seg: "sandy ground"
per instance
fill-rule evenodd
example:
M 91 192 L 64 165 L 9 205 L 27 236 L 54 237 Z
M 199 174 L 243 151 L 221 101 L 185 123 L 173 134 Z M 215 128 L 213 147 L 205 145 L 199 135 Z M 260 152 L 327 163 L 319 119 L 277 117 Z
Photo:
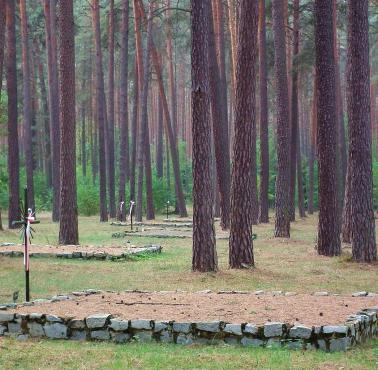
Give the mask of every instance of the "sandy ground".
M 299 294 L 295 296 L 275 296 L 271 294 L 258 295 L 250 294 L 185 293 L 169 292 L 147 293 L 105 293 L 76 297 L 72 300 L 50 303 L 39 303 L 33 306 L 20 307 L 12 312 L 27 313 L 36 312 L 54 314 L 60 316 L 72 316 L 78 318 L 83 318 L 91 314 L 100 313 L 108 313 L 127 320 L 133 319 L 172 320 L 183 322 L 211 321 L 218 320 L 234 323 L 247 323 L 262 324 L 268 321 L 277 321 L 292 324 L 298 323 L 309 325 L 342 324 L 348 315 L 355 314 L 361 309 L 378 306 L 378 297 L 324 296 L 315 296 L 304 294 Z

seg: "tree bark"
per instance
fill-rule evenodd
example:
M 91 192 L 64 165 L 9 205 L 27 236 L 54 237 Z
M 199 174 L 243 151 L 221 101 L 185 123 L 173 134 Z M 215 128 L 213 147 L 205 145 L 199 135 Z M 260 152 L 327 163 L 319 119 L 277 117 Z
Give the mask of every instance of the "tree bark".
M 9 200 L 8 211 L 8 225 L 10 229 L 19 227 L 12 225 L 13 221 L 19 220 L 20 216 L 19 209 L 19 155 L 18 132 L 17 91 L 16 43 L 15 12 L 15 0 L 6 0 L 6 46 L 7 54 L 6 56 L 7 70 L 6 76 L 7 80 L 8 114 L 8 174 L 9 178 L 8 183 Z
M 286 55 L 285 27 L 284 20 L 284 5 L 283 0 L 273 0 L 272 5 L 275 60 L 275 75 L 277 87 L 277 160 L 276 194 L 275 205 L 276 210 L 275 229 L 275 237 L 290 237 L 290 152 L 289 148 L 290 138 L 289 104 Z
M 158 101 L 157 108 L 158 109 L 157 116 L 158 126 L 157 135 L 156 156 L 156 166 L 157 176 L 160 180 L 163 176 L 163 111 L 162 104 L 160 96 L 157 96 Z
M 258 0 L 240 0 L 240 22 L 237 54 L 236 77 L 235 116 L 235 133 L 233 151 L 233 161 L 231 195 L 231 224 L 229 244 L 229 264 L 231 268 L 243 268 L 254 265 L 252 236 L 253 208 L 253 192 L 257 192 L 252 178 L 253 162 L 256 154 L 253 145 L 253 134 L 256 123 L 255 118 L 256 63 L 257 55 Z
M 258 31 L 259 39 L 259 84 L 260 106 L 260 181 L 259 204 L 259 223 L 269 223 L 269 200 L 268 196 L 269 180 L 269 147 L 268 124 L 268 106 L 267 83 L 267 62 L 266 39 L 266 17 L 265 0 L 259 0 L 259 27 Z
M 97 117 L 99 148 L 99 166 L 100 188 L 100 222 L 107 222 L 108 218 L 106 194 L 106 169 L 105 146 L 105 117 L 106 113 L 104 108 L 104 80 L 102 60 L 101 39 L 100 23 L 99 0 L 92 0 L 92 17 L 95 47 L 96 58 L 95 56 L 96 64 L 96 101 Z
M 193 243 L 192 270 L 201 272 L 216 271 L 218 267 L 214 226 L 213 207 L 213 194 L 211 172 L 211 140 L 209 87 L 209 62 L 208 57 L 210 4 L 210 0 L 191 0 L 191 10 L 192 47 L 191 51 L 192 59 L 192 109 L 193 113 L 192 120 L 193 144 Z
M 317 96 L 317 148 L 319 172 L 319 213 L 318 236 L 317 248 L 320 255 L 335 256 L 341 254 L 340 232 L 337 201 L 337 180 L 335 171 L 336 167 L 336 145 L 337 141 L 336 122 L 336 87 L 335 64 L 333 49 L 333 41 L 334 43 L 332 23 L 333 11 L 332 0 L 315 0 L 315 39 L 316 61 Z
M 4 55 L 5 48 L 5 44 L 6 14 L 6 10 L 5 6 L 7 0 L 0 0 L 0 102 L 1 100 L 1 94 L 3 78 Z
M 357 2 L 348 0 L 347 14 L 348 22 L 347 76 L 347 104 L 349 127 L 349 169 L 348 173 L 350 177 L 350 227 L 353 259 L 360 262 L 371 262 L 376 260 L 377 251 L 375 233 L 375 221 L 373 207 L 372 156 L 371 150 L 370 83 L 369 52 L 369 21 L 368 16 L 369 0 L 361 0 Z
M 59 90 L 61 133 L 61 189 L 60 194 L 61 204 L 60 208 L 61 212 L 60 217 L 59 244 L 65 244 L 76 245 L 79 243 L 78 230 L 78 216 L 76 186 L 76 173 L 75 110 L 71 108 L 75 106 L 75 34 L 73 4 L 73 0 L 67 0 L 58 2 L 59 55 Z
M 120 60 L 120 141 L 119 177 L 119 190 L 118 197 L 119 205 L 126 200 L 125 188 L 129 175 L 129 167 L 130 163 L 129 156 L 129 139 L 128 116 L 128 54 L 129 30 L 128 32 L 129 24 L 129 0 L 123 0 L 122 5 L 121 41 Z M 121 221 L 125 220 L 125 214 L 126 206 L 123 206 L 118 215 L 118 219 Z
M 309 184 L 308 205 L 308 213 L 313 215 L 314 211 L 314 167 L 316 147 L 317 120 L 317 95 L 316 76 L 316 72 L 314 75 L 313 97 L 312 102 L 311 125 L 311 136 L 309 156 L 308 160 L 309 176 Z

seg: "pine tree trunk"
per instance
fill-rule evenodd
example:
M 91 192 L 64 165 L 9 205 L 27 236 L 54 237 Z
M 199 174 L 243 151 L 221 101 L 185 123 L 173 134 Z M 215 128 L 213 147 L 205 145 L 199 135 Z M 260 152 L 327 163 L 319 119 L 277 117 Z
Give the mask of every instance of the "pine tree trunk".
M 121 39 L 120 62 L 120 105 L 119 109 L 120 115 L 120 148 L 119 171 L 119 188 L 118 197 L 119 207 L 121 203 L 126 201 L 125 189 L 126 183 L 129 177 L 129 139 L 128 116 L 128 54 L 129 30 L 128 32 L 129 24 L 129 0 L 122 0 L 122 7 Z M 118 215 L 118 219 L 121 221 L 125 220 L 125 214 L 126 206 L 124 205 Z
M 7 52 L 6 59 L 7 69 L 6 73 L 7 83 L 8 111 L 8 178 L 9 199 L 8 212 L 8 225 L 10 229 L 19 227 L 12 225 L 13 221 L 19 220 L 20 216 L 19 209 L 19 154 L 18 133 L 17 90 L 16 44 L 15 11 L 15 0 L 6 0 L 6 48 Z
M 59 102 L 58 89 L 59 84 L 57 66 L 56 24 L 56 0 L 44 0 L 44 11 L 46 31 L 47 64 L 48 68 L 48 89 L 49 99 L 50 127 L 52 153 L 52 173 L 53 195 L 53 202 L 52 219 L 55 223 L 59 221 L 60 209 L 60 142 Z
M 317 95 L 316 76 L 316 72 L 314 75 L 313 99 L 312 102 L 311 125 L 311 136 L 309 156 L 308 160 L 309 176 L 309 184 L 308 205 L 308 213 L 313 215 L 314 211 L 314 167 L 316 147 L 317 120 Z
M 59 99 L 60 103 L 61 141 L 61 206 L 59 238 L 59 243 L 75 245 L 79 244 L 78 231 L 78 216 L 76 186 L 76 175 L 75 112 L 73 108 L 75 104 L 75 35 L 73 5 L 73 0 L 59 1 L 58 10 L 59 48 Z
M 3 77 L 4 56 L 5 46 L 5 39 L 6 13 L 5 2 L 8 0 L 0 0 L 0 102 L 1 100 L 1 96 Z
M 266 39 L 266 17 L 265 0 L 259 0 L 259 69 L 259 84 L 260 106 L 260 177 L 259 206 L 259 223 L 269 223 L 269 200 L 268 196 L 269 180 L 269 147 L 268 124 L 268 106 L 267 83 L 267 62 Z
M 277 162 L 276 193 L 275 206 L 276 217 L 275 222 L 275 237 L 290 237 L 290 150 L 289 146 L 290 142 L 289 100 L 288 89 L 286 58 L 285 26 L 284 21 L 284 5 L 282 0 L 272 0 L 274 47 L 275 53 L 275 74 L 277 89 Z
M 108 218 L 106 193 L 106 168 L 105 145 L 105 121 L 106 111 L 104 105 L 105 101 L 104 96 L 104 79 L 102 61 L 101 39 L 100 22 L 99 0 L 92 0 L 92 17 L 94 36 L 95 49 L 96 57 L 95 55 L 96 67 L 96 100 L 97 118 L 99 149 L 99 166 L 100 188 L 100 222 L 107 222 Z
M 213 194 L 211 172 L 211 140 L 209 86 L 209 62 L 208 58 L 210 2 L 199 0 L 191 0 L 192 53 L 192 108 L 193 114 L 192 121 L 193 143 L 193 243 L 192 270 L 201 272 L 216 271 L 218 267 L 213 212 Z
M 157 176 L 160 180 L 163 176 L 163 111 L 162 104 L 160 96 L 157 96 L 158 102 L 158 111 L 157 116 L 158 124 L 157 138 L 156 153 L 156 166 Z
M 333 32 L 332 23 L 333 11 L 332 0 L 315 0 L 315 40 L 316 60 L 317 98 L 317 148 L 319 172 L 319 213 L 318 236 L 317 248 L 320 255 L 333 256 L 340 255 L 341 251 L 340 234 L 337 199 L 336 156 L 337 131 L 336 120 L 336 85 L 335 64 L 333 52 Z
M 373 207 L 372 157 L 371 150 L 370 83 L 369 52 L 369 21 L 368 16 L 369 0 L 361 0 L 357 2 L 348 0 L 348 38 L 347 61 L 347 104 L 349 127 L 349 160 L 350 190 L 350 227 L 353 259 L 360 262 L 371 262 L 376 260 L 377 250 L 375 232 L 375 221 Z
M 252 242 L 253 200 L 252 196 L 256 189 L 252 178 L 253 164 L 255 154 L 253 147 L 253 134 L 256 123 L 255 118 L 256 63 L 257 55 L 258 0 L 241 0 L 240 7 L 240 24 L 237 54 L 236 77 L 235 116 L 235 133 L 233 151 L 233 161 L 231 195 L 231 223 L 229 245 L 229 264 L 231 268 L 240 268 L 254 266 L 253 246 Z

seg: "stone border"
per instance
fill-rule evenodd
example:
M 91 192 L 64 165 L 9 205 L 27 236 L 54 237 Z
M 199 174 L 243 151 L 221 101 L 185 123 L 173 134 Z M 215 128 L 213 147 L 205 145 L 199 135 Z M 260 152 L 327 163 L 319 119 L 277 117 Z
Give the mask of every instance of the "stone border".
M 113 233 L 111 238 L 117 238 L 138 237 L 153 238 L 164 239 L 192 239 L 192 235 L 177 235 L 155 234 L 149 234 L 143 235 L 143 231 L 126 231 L 122 232 Z M 217 241 L 218 240 L 228 240 L 230 236 L 216 236 Z
M 192 222 L 170 223 L 150 223 L 136 222 L 135 221 L 134 226 L 139 227 L 146 227 L 173 228 L 190 228 L 194 227 Z M 130 226 L 130 223 L 120 222 L 110 222 L 110 225 L 115 226 L 121 226 L 125 227 Z
M 60 317 L 46 313 L 16 314 L 6 312 L 7 307 L 2 305 L 0 313 L 0 336 L 11 336 L 23 341 L 31 337 L 55 339 L 112 341 L 118 343 L 125 343 L 131 341 L 149 342 L 153 341 L 186 345 L 193 344 L 217 344 L 240 345 L 247 347 L 281 347 L 304 350 L 313 349 L 319 349 L 331 352 L 344 351 L 369 339 L 378 336 L 378 307 L 362 310 L 353 315 L 349 316 L 343 325 L 307 326 L 298 324 L 294 325 L 278 322 L 268 322 L 263 325 L 255 325 L 251 323 L 228 323 L 220 321 L 204 322 L 186 322 L 143 320 L 121 320 L 108 313 L 102 313 L 91 315 L 82 320 L 75 319 L 71 317 Z M 74 292 L 70 295 L 52 297 L 51 301 L 58 301 L 70 299 L 74 296 L 97 294 L 102 292 L 97 290 L 88 290 L 81 292 Z M 43 302 L 45 300 L 37 300 L 30 304 Z
M 65 252 L 58 253 L 40 252 L 32 252 L 28 255 L 31 257 L 44 258 L 78 259 L 87 260 L 102 260 L 115 261 L 126 260 L 134 256 L 138 256 L 146 254 L 160 254 L 162 250 L 162 246 L 158 245 L 148 245 L 148 246 L 137 248 L 139 250 L 135 251 L 129 250 L 120 254 L 113 254 L 105 252 L 87 252 L 83 251 Z M 7 257 L 23 257 L 24 253 L 21 251 L 0 251 L 0 256 Z

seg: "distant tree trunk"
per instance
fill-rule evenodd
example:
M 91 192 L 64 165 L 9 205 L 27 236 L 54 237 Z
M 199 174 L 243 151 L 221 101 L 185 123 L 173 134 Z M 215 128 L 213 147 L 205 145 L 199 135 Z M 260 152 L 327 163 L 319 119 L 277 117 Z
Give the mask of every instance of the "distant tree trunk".
M 299 43 L 299 0 L 293 0 L 293 59 L 291 73 L 291 119 L 290 152 L 290 217 L 291 222 L 295 220 L 295 195 L 297 175 L 297 158 L 298 130 L 299 125 L 298 100 L 298 65 Z
M 289 146 L 290 140 L 289 103 L 286 58 L 285 26 L 284 23 L 284 5 L 282 0 L 272 0 L 274 47 L 275 53 L 275 74 L 277 89 L 277 162 L 276 192 L 275 206 L 276 210 L 275 229 L 275 237 L 290 237 L 290 153 Z
M 172 128 L 169 112 L 167 99 L 165 93 L 162 74 L 162 70 L 157 51 L 154 43 L 152 39 L 152 60 L 154 67 L 159 88 L 159 93 L 162 99 L 163 107 L 165 118 L 165 124 L 166 134 L 169 141 L 169 146 L 171 154 L 172 160 L 173 169 L 175 181 L 175 188 L 177 200 L 178 210 L 179 208 L 180 217 L 187 217 L 187 213 L 184 194 L 182 186 L 181 176 L 179 162 L 179 156 L 176 142 Z M 142 1 L 138 0 L 142 16 L 146 24 L 146 15 L 144 10 Z
M 347 103 L 349 127 L 349 169 L 348 174 L 350 178 L 350 227 L 353 259 L 360 262 L 371 262 L 376 260 L 377 251 L 375 233 L 375 223 L 373 207 L 373 192 L 371 147 L 370 86 L 369 51 L 369 20 L 368 16 L 369 0 L 361 0 L 357 2 L 348 0 L 348 38 L 347 61 Z
M 309 184 L 308 205 L 308 213 L 313 215 L 314 211 L 314 167 L 316 147 L 317 119 L 317 95 L 316 76 L 316 72 L 314 75 L 313 98 L 312 102 L 311 125 L 311 138 L 309 156 L 308 160 L 309 176 Z
M 3 231 L 2 217 L 1 212 L 2 211 L 0 207 L 0 231 Z
M 156 152 L 156 165 L 157 177 L 161 179 L 163 176 L 163 111 L 162 104 L 160 96 L 157 97 L 158 101 L 158 112 L 157 114 L 158 124 Z
M 252 242 L 253 200 L 252 196 L 255 191 L 252 176 L 254 158 L 256 154 L 253 148 L 253 131 L 256 124 L 255 117 L 256 64 L 257 54 L 258 8 L 258 0 L 241 0 L 240 7 L 240 22 L 237 54 L 236 77 L 235 122 L 235 132 L 233 152 L 233 163 L 231 193 L 231 224 L 229 244 L 229 264 L 231 268 L 240 268 L 254 266 L 253 246 Z
M 115 123 L 114 122 L 114 0 L 109 0 L 108 45 L 109 52 L 108 73 L 108 102 L 107 106 L 108 110 L 107 120 L 108 124 L 108 128 L 107 132 L 108 136 L 108 181 L 109 203 L 109 214 L 111 218 L 116 218 L 115 193 L 115 155 L 114 132 Z
M 222 97 L 221 89 L 222 89 L 216 52 L 215 43 L 213 19 L 211 6 L 210 5 L 208 18 L 209 24 L 209 42 L 208 44 L 209 60 L 210 96 L 211 100 L 211 112 L 213 132 L 217 181 L 220 196 L 221 226 L 224 229 L 228 229 L 230 224 L 230 162 L 228 145 L 227 132 L 224 128 L 227 124 L 222 113 Z
M 332 0 L 315 0 L 315 39 L 316 61 L 317 97 L 317 148 L 319 168 L 319 213 L 318 236 L 317 248 L 320 255 L 333 256 L 341 254 L 340 233 L 337 200 L 336 157 L 337 130 L 336 123 L 336 95 L 335 64 L 333 52 L 333 36 L 332 21 L 333 11 Z
M 56 39 L 56 0 L 44 0 L 44 10 L 46 33 L 47 64 L 48 68 L 48 83 L 50 131 L 52 152 L 52 176 L 53 202 L 52 219 L 55 223 L 59 221 L 60 208 L 60 134 L 59 111 L 58 81 Z
M 213 207 L 213 195 L 211 169 L 211 140 L 209 87 L 209 62 L 208 57 L 210 1 L 191 0 L 191 10 L 192 47 L 191 51 L 192 59 L 192 104 L 193 160 L 193 243 L 192 270 L 201 272 L 216 271 L 218 267 L 214 226 Z
M 13 221 L 19 220 L 20 216 L 19 209 L 19 151 L 18 138 L 17 87 L 16 46 L 15 11 L 15 0 L 6 0 L 6 47 L 7 53 L 6 57 L 7 69 L 6 75 L 7 79 L 8 114 L 8 174 L 9 178 L 8 183 L 9 195 L 8 218 L 8 223 L 9 229 L 19 227 L 12 225 Z
M 6 16 L 6 11 L 5 4 L 7 0 L 0 0 L 0 102 L 1 100 L 1 95 L 3 76 L 4 55 L 5 45 L 5 36 Z
M 128 116 L 128 54 L 129 50 L 128 46 L 129 38 L 129 0 L 123 0 L 122 5 L 121 41 L 120 60 L 120 140 L 120 148 L 119 171 L 119 189 L 118 198 L 119 204 L 126 201 L 125 189 L 126 183 L 129 177 L 129 139 Z M 125 214 L 126 206 L 124 206 L 118 215 L 118 219 L 121 221 L 125 220 Z
M 132 146 L 131 156 L 130 177 L 130 200 L 135 201 L 135 186 L 136 164 L 137 143 L 138 131 L 138 124 L 139 106 L 138 108 L 139 102 L 139 84 L 137 59 L 135 56 L 134 79 L 134 88 L 133 105 L 132 126 L 131 130 Z
M 43 128 L 44 132 L 43 135 L 43 139 L 45 147 L 45 170 L 47 183 L 50 188 L 52 185 L 52 174 L 51 151 L 50 131 L 49 120 L 49 114 L 48 103 L 43 65 L 40 56 L 40 50 L 37 42 L 35 39 L 34 45 L 34 49 L 36 61 L 38 68 L 38 74 L 40 90 L 42 107 L 43 117 Z
M 32 101 L 30 81 L 31 80 L 30 71 L 29 49 L 28 28 L 28 21 L 26 9 L 26 4 L 25 0 L 20 0 L 19 3 L 20 8 L 21 28 L 22 58 L 23 84 L 23 107 L 24 129 L 24 134 L 25 162 L 29 204 L 31 209 L 35 210 L 33 175 L 33 165 L 34 167 L 33 159 L 32 136 Z
M 96 103 L 98 125 L 99 141 L 99 166 L 100 188 L 100 221 L 104 222 L 108 221 L 107 203 L 106 196 L 106 169 L 105 146 L 105 117 L 106 113 L 104 105 L 104 79 L 102 61 L 101 38 L 100 23 L 99 0 L 92 0 L 92 18 L 94 35 L 96 59 Z
M 305 211 L 304 198 L 303 181 L 302 164 L 302 160 L 300 146 L 300 137 L 298 134 L 297 151 L 297 162 L 296 160 L 297 168 L 297 172 L 298 192 L 298 205 L 299 215 L 302 219 L 306 216 Z
M 58 10 L 59 50 L 59 73 L 60 77 L 59 92 L 60 101 L 61 143 L 61 208 L 59 238 L 59 243 L 76 245 L 79 243 L 78 232 L 78 216 L 76 186 L 76 175 L 75 110 L 71 108 L 75 106 L 75 32 L 74 23 L 73 0 L 68 0 L 64 1 L 59 1 Z
M 81 157 L 82 173 L 85 178 L 87 174 L 87 164 L 86 143 L 86 102 L 84 99 L 81 103 L 80 112 L 81 110 Z M 82 80 L 81 91 L 83 92 L 85 91 L 86 83 L 86 79 L 87 77 L 85 71 L 85 66 L 84 68 L 83 75 L 84 75 Z
M 258 30 L 259 36 L 259 78 L 260 112 L 260 153 L 261 151 L 260 160 L 260 180 L 259 203 L 259 223 L 269 223 L 269 200 L 268 196 L 269 180 L 269 147 L 268 124 L 268 106 L 267 83 L 267 63 L 266 40 L 266 17 L 265 0 L 259 0 L 259 26 Z

